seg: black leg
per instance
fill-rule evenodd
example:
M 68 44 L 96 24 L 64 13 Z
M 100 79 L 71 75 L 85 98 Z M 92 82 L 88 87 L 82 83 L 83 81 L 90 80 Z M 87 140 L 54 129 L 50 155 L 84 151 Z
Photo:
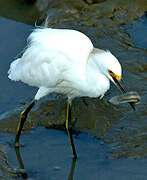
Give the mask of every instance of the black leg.
M 67 105 L 67 109 L 66 124 L 66 128 L 70 143 L 72 151 L 73 157 L 74 158 L 75 158 L 76 160 L 77 156 L 74 144 L 72 136 L 72 128 L 70 127 L 69 129 L 69 123 L 71 120 L 71 103 L 68 102 Z
M 35 104 L 35 102 L 37 101 L 33 100 L 24 111 L 21 112 L 18 125 L 16 133 L 15 142 L 15 146 L 17 147 L 21 146 L 21 143 L 20 145 L 19 140 L 23 126 L 27 118 L 27 116 L 30 111 Z
M 88 107 L 88 104 L 85 99 L 82 99 L 84 104 L 85 104 L 86 107 Z

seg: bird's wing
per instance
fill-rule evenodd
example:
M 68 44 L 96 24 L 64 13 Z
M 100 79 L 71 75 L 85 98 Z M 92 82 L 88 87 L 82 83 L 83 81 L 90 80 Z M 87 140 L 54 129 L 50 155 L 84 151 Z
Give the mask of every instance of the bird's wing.
M 85 75 L 84 72 L 86 68 L 87 59 L 89 55 L 93 48 L 93 46 L 89 38 L 85 35 L 77 31 L 71 30 L 52 29 L 48 28 L 44 28 L 42 29 L 37 29 L 29 36 L 28 40 L 29 42 L 28 46 L 23 55 L 20 59 L 13 62 L 13 66 L 10 67 L 10 77 L 13 77 L 13 80 L 20 80 L 30 85 L 39 87 L 45 85 L 50 87 L 55 86 L 57 82 L 61 80 L 65 80 L 70 81 L 74 76 L 79 78 Z M 13 73 L 12 71 L 13 68 Z
M 62 75 L 66 69 L 70 69 L 71 65 L 71 64 L 67 57 L 63 54 L 53 50 L 47 51 L 43 49 L 39 49 L 39 51 L 35 48 L 29 47 L 31 48 L 31 50 L 28 48 L 21 58 L 14 61 L 11 64 L 9 72 L 9 78 L 16 81 L 20 81 L 19 80 L 32 86 L 36 86 L 38 87 L 42 86 L 47 87 L 54 87 L 59 79 L 60 78 L 61 80 Z
M 30 43 L 29 47 L 34 47 L 34 48 L 38 47 L 38 51 L 41 48 L 50 51 L 55 51 L 64 53 L 64 55 L 68 57 L 68 59 L 75 62 L 78 61 L 78 64 L 80 60 L 83 64 L 84 64 L 89 55 L 89 53 L 93 50 L 93 46 L 91 41 L 87 36 L 82 33 L 78 31 L 73 30 L 59 29 L 44 28 L 40 29 L 36 29 L 33 33 L 32 32 L 28 39 Z

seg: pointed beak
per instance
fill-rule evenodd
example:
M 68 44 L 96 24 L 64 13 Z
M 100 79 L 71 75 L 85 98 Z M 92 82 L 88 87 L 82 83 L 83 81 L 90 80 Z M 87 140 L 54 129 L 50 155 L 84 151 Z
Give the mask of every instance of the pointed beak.
M 115 77 L 111 76 L 115 83 L 122 93 L 126 93 L 125 89 L 124 89 L 117 79 Z M 136 111 L 135 106 L 133 102 L 128 102 L 133 109 L 135 111 Z

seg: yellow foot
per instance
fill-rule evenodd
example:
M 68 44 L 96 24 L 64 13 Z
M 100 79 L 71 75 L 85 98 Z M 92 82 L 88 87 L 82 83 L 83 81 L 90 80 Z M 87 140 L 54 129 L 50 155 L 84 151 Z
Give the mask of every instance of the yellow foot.
M 20 113 L 20 118 L 21 118 L 25 119 L 26 118 L 26 114 L 25 110 Z
M 22 116 L 25 112 L 25 111 L 24 109 L 21 113 Z
M 15 145 L 15 147 L 23 147 L 24 145 L 19 142 L 16 142 Z

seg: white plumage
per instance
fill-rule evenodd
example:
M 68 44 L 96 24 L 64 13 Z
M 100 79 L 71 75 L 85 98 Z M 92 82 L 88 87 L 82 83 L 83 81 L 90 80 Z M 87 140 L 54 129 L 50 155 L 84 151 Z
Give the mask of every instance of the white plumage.
M 65 125 L 66 129 L 69 139 L 72 151 L 73 158 L 77 158 L 76 150 L 74 144 L 72 136 L 72 130 L 69 126 L 69 122 L 71 121 L 71 113 L 72 99 L 76 97 L 88 96 L 91 97 L 103 97 L 104 93 L 110 88 L 110 80 L 118 86 L 123 93 L 126 92 L 119 83 L 118 80 L 122 79 L 121 78 L 121 67 L 117 59 L 108 51 L 101 50 L 93 47 L 92 43 L 88 37 L 80 32 L 73 30 L 66 30 L 46 28 L 40 28 L 31 33 L 28 39 L 29 43 L 22 57 L 12 62 L 8 71 L 10 79 L 16 81 L 21 81 L 30 85 L 38 87 L 39 89 L 33 100 L 27 107 L 24 111 L 21 112 L 18 125 L 16 132 L 15 142 L 15 146 L 20 146 L 19 140 L 23 126 L 28 114 L 34 105 L 35 105 L 36 101 L 52 92 L 60 93 L 68 96 L 68 100 L 67 105 L 67 111 Z M 134 106 L 131 104 L 132 108 Z
M 67 95 L 70 100 L 76 97 L 86 96 L 93 97 L 103 97 L 104 93 L 109 89 L 110 85 L 110 80 L 114 82 L 109 72 L 111 70 L 116 77 L 121 77 L 121 67 L 117 59 L 108 51 L 101 50 L 93 47 L 92 43 L 88 37 L 82 33 L 74 30 L 57 29 L 45 28 L 35 29 L 31 34 L 28 39 L 29 43 L 27 48 L 21 58 L 18 59 L 12 62 L 10 68 L 8 77 L 12 80 L 17 81 L 21 81 L 29 85 L 34 86 L 39 88 L 39 89 L 35 97 L 36 100 L 38 100 L 44 96 L 52 92 L 61 93 Z

